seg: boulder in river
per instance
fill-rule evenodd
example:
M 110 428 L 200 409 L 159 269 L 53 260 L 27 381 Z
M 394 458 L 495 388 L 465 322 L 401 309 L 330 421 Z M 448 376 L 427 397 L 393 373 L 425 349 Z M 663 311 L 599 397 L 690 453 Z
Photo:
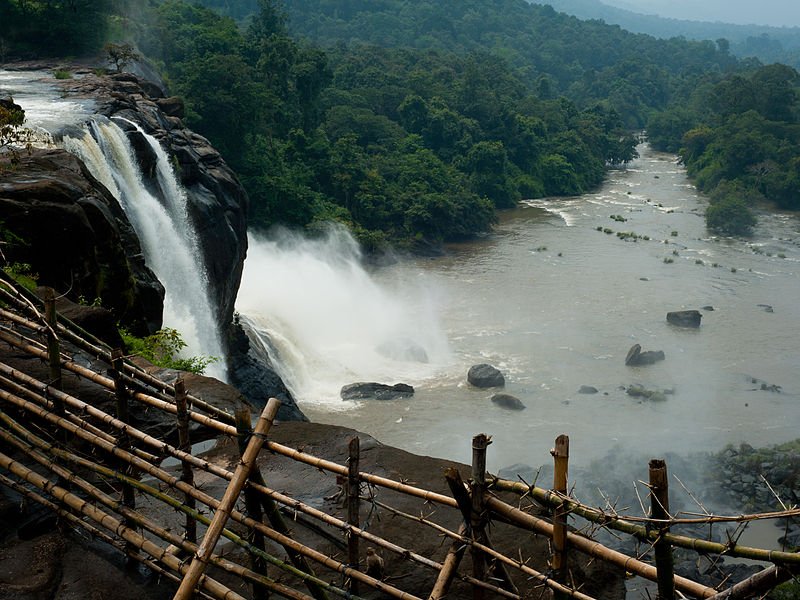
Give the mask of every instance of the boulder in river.
M 681 327 L 694 328 L 700 327 L 702 315 L 698 310 L 683 310 L 681 311 L 673 311 L 667 313 L 667 320 L 670 324 Z
M 578 391 L 579 394 L 594 394 L 598 393 L 598 389 L 596 387 L 587 385 L 581 385 Z
M 488 364 L 483 363 L 471 367 L 468 372 L 468 382 L 472 385 L 479 388 L 504 387 L 505 381 L 503 374 L 496 368 Z
M 665 355 L 663 351 L 642 351 L 640 344 L 634 344 L 629 351 L 626 357 L 625 362 L 626 366 L 637 366 L 650 365 L 665 359 Z
M 393 400 L 399 398 L 406 398 L 414 395 L 414 388 L 409 385 L 401 383 L 391 385 L 372 382 L 358 382 L 343 386 L 339 394 L 343 400 L 359 400 L 364 399 Z
M 504 393 L 498 393 L 491 396 L 491 401 L 498 406 L 511 410 L 522 410 L 526 408 L 524 404 L 519 399 L 512 395 Z

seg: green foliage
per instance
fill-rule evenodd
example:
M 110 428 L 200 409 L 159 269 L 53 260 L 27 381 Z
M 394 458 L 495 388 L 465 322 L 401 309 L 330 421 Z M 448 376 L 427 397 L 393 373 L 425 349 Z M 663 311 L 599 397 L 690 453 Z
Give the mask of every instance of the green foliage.
M 756 219 L 749 207 L 753 200 L 748 198 L 749 190 L 741 186 L 725 182 L 716 189 L 711 197 L 711 203 L 706 211 L 706 223 L 709 230 L 728 235 L 750 235 L 756 223 Z
M 115 3 L 110 0 L 4 0 L 0 5 L 0 23 L 3 23 L 3 39 L 4 55 L 18 57 L 43 56 L 66 56 L 87 55 L 98 51 L 104 42 L 109 28 L 109 22 Z
M 186 346 L 179 332 L 170 328 L 164 328 L 145 338 L 139 338 L 124 329 L 119 330 L 129 353 L 141 356 L 156 366 L 202 374 L 207 366 L 218 361 L 219 357 L 199 356 L 185 358 L 179 357 L 180 353 Z
M 3 267 L 3 271 L 14 279 L 19 285 L 34 293 L 38 285 L 37 281 L 38 277 L 37 273 L 33 272 L 31 265 L 26 263 L 19 263 L 15 262 Z
M 60 80 L 72 79 L 73 77 L 72 73 L 67 70 L 55 70 L 53 74 L 54 78 Z
M 251 198 L 250 225 L 258 229 L 280 223 L 309 228 L 328 217 L 348 225 L 368 247 L 376 248 L 388 242 L 409 246 L 453 240 L 488 231 L 495 219 L 493 208 L 511 207 L 522 197 L 580 193 L 603 181 L 606 165 L 630 160 L 635 156 L 634 141 L 623 134 L 618 113 L 599 105 L 583 111 L 564 99 L 540 101 L 506 59 L 484 52 L 462 55 L 442 50 L 388 49 L 367 45 L 339 46 L 325 51 L 289 37 L 281 4 L 270 0 L 259 0 L 259 10 L 244 31 L 232 20 L 180 0 L 167 0 L 158 7 L 152 32 L 139 42 L 141 49 L 162 61 L 174 90 L 185 97 L 188 123 L 209 138 L 238 172 Z M 552 174 L 548 157 L 559 156 L 561 171 Z
M 783 584 L 772 590 L 767 597 L 770 600 L 800 600 L 800 584 L 796 581 L 791 581 Z

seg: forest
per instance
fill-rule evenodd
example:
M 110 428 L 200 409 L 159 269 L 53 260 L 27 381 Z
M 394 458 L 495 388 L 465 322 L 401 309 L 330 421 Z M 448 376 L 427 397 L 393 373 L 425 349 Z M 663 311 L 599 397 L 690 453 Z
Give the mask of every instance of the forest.
M 332 218 L 348 225 L 368 250 L 391 244 L 419 251 L 439 248 L 439 244 L 488 232 L 495 219 L 495 209 L 513 206 L 519 199 L 580 194 L 600 184 L 608 168 L 635 158 L 635 132 L 646 127 L 656 148 L 679 152 L 699 187 L 714 197 L 733 196 L 744 205 L 765 196 L 793 209 L 797 196 L 793 177 L 795 99 L 793 69 L 735 59 L 724 41 L 661 40 L 594 21 L 583 21 L 522 0 L 481 1 L 385 0 L 237 0 L 34 1 L 12 0 L 0 5 L 0 19 L 13 26 L 4 29 L 0 52 L 13 57 L 68 56 L 100 53 L 105 40 L 131 42 L 158 67 L 173 92 L 186 100 L 188 125 L 209 138 L 238 173 L 251 198 L 250 226 L 261 230 L 278 223 L 311 229 Z M 733 101 L 767 82 L 776 84 L 774 100 L 755 99 L 774 106 L 751 106 Z M 748 137 L 759 136 L 758 160 L 740 155 Z M 731 106 L 718 106 L 727 89 Z

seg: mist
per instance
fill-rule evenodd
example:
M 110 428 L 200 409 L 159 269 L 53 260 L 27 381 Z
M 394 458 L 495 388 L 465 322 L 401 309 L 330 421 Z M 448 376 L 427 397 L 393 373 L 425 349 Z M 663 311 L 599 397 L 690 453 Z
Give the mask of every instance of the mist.
M 357 243 L 343 227 L 331 226 L 322 237 L 309 238 L 280 228 L 267 237 L 249 236 L 249 249 L 236 308 L 252 327 L 261 333 L 286 384 L 301 402 L 322 403 L 334 408 L 346 406 L 338 397 L 342 385 L 360 381 L 374 381 L 391 384 L 399 382 L 414 384 L 435 375 L 450 359 L 448 344 L 439 322 L 436 295 L 423 278 L 416 281 L 382 280 L 379 284 L 364 267 Z
M 700 3 L 693 0 L 601 0 L 606 4 L 641 13 L 652 14 L 669 18 L 715 22 L 721 22 L 745 25 L 753 24 L 785 27 L 800 26 L 800 4 L 792 0 L 764 0 L 758 3 L 747 0 L 706 0 Z

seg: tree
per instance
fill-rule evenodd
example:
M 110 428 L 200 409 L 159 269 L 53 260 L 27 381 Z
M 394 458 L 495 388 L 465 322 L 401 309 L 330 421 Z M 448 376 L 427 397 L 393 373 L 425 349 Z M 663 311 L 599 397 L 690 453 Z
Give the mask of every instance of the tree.
M 108 63 L 113 64 L 117 73 L 121 72 L 131 63 L 141 59 L 140 55 L 134 48 L 132 44 L 128 43 L 117 44 L 115 43 L 107 43 L 104 47 Z

